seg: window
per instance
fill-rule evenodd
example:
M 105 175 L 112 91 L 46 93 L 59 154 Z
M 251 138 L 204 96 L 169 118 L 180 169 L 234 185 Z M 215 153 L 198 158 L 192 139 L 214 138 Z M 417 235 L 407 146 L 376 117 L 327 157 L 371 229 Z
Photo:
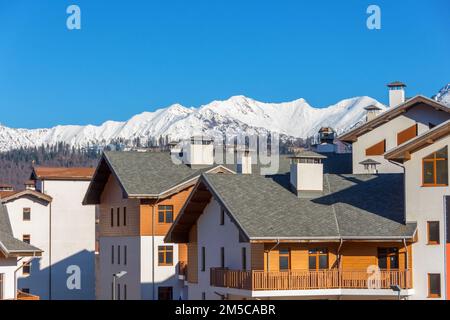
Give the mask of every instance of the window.
M 440 243 L 440 239 L 439 230 L 440 230 L 439 225 L 439 221 L 434 221 L 430 222 L 427 222 L 427 226 L 428 242 L 429 245 L 436 245 Z
M 23 221 L 30 221 L 31 219 L 31 209 L 29 208 L 23 208 Z
M 286 270 L 290 269 L 290 249 L 280 249 L 279 252 L 279 269 L 282 270 Z
M 313 249 L 309 250 L 309 270 L 319 270 L 328 269 L 329 265 L 328 264 L 328 249 L 324 248 L 316 248 L 318 249 Z
M 244 272 L 247 268 L 247 260 L 246 249 L 244 246 L 242 249 L 242 270 L 244 270 Z
M 386 140 L 384 140 L 366 149 L 366 156 L 373 156 L 382 155 L 385 153 L 386 149 Z
M 125 206 L 123 209 L 123 225 L 126 226 L 127 224 L 127 209 Z
M 24 262 L 23 264 L 22 271 L 23 275 L 29 275 L 31 272 L 31 262 Z
M 158 249 L 158 264 L 161 266 L 169 266 L 173 265 L 173 246 L 159 246 Z
M 121 292 L 120 288 L 121 290 L 120 284 L 117 284 L 117 300 L 120 300 L 121 298 Z
M 378 248 L 378 264 L 379 268 L 383 270 L 398 269 L 399 267 L 399 259 L 398 248 Z
M 203 271 L 203 273 L 206 269 L 206 248 L 204 247 L 202 247 L 201 254 L 201 271 Z
M 431 298 L 437 298 L 441 297 L 441 279 L 440 274 L 428 274 L 428 297 Z
M 114 244 L 111 248 L 111 263 L 114 264 L 114 248 L 115 250 L 114 246 Z
M 225 268 L 225 248 L 223 247 L 221 247 L 220 252 L 220 258 L 221 264 L 221 268 Z
M 114 300 L 114 284 L 112 281 L 111 286 L 111 300 Z
M 23 242 L 27 243 L 28 244 L 32 243 L 31 242 L 31 236 L 27 234 L 25 235 L 23 235 Z
M 423 159 L 423 186 L 448 186 L 448 156 L 447 147 L 446 147 L 438 151 L 437 151 Z
M 119 264 L 120 266 L 121 260 L 121 247 L 122 246 L 118 245 L 117 252 L 118 253 L 117 256 L 117 264 Z
M 114 210 L 115 209 L 111 208 L 110 217 L 110 223 L 111 227 L 114 227 Z
M 399 145 L 407 141 L 408 141 L 417 136 L 418 128 L 417 124 L 414 125 L 402 131 L 397 134 L 397 145 Z
M 117 226 L 120 226 L 120 208 L 117 208 L 117 214 L 116 212 L 117 216 Z
M 123 300 L 127 300 L 127 285 L 125 284 L 124 283 L 123 288 L 124 289 L 123 292 L 124 290 Z
M 172 300 L 173 298 L 173 288 L 171 287 L 158 287 L 158 300 Z
M 173 221 L 173 206 L 171 205 L 162 205 L 158 206 L 158 222 L 161 223 L 172 223 Z
M 124 249 L 124 265 L 127 265 L 127 247 L 125 244 Z
M 202 292 L 202 300 L 206 300 L 206 293 L 204 292 Z
M 220 213 L 220 225 L 224 225 L 225 223 L 225 211 L 222 207 Z

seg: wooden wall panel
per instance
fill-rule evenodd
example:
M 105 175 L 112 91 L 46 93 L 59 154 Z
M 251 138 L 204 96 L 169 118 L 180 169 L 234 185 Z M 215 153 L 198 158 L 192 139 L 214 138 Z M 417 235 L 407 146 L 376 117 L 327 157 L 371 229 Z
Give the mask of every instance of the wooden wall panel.
M 416 124 L 402 131 L 397 134 L 397 145 L 399 145 L 417 136 L 418 130 L 418 125 Z
M 141 204 L 141 219 L 140 234 L 143 236 L 152 236 L 152 222 L 154 222 L 154 228 L 156 236 L 165 236 L 173 223 L 158 223 L 158 205 L 172 205 L 174 212 L 174 220 L 175 220 L 190 194 L 193 188 L 193 186 L 181 191 L 167 198 L 161 200 L 156 203 L 146 201 L 145 204 Z M 152 221 L 152 217 L 153 207 L 154 211 L 153 219 Z
M 374 156 L 383 155 L 386 151 L 386 140 L 384 140 L 366 149 L 366 156 Z
M 189 233 L 188 254 L 188 274 L 187 279 L 189 283 L 198 283 L 198 274 L 199 270 L 198 261 L 198 254 L 197 231 L 197 225 L 193 225 Z
M 252 243 L 251 246 L 251 270 L 264 270 L 264 244 L 260 243 Z
M 113 175 L 110 176 L 101 196 L 99 208 L 100 213 L 99 222 L 99 236 L 139 236 L 140 216 L 140 211 L 139 200 L 135 199 L 124 199 L 122 189 Z M 126 226 L 124 226 L 123 215 L 124 207 L 126 207 L 127 214 L 126 212 L 127 221 Z M 120 208 L 120 225 L 117 227 L 117 208 Z M 114 225 L 115 226 L 111 227 L 111 208 L 113 209 Z

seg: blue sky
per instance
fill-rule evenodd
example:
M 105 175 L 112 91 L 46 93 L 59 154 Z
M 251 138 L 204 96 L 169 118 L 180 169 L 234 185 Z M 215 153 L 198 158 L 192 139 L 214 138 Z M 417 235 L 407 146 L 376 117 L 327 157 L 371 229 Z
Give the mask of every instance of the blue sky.
M 407 95 L 423 94 L 432 95 L 450 81 L 450 0 L 411 1 L 351 0 L 346 1 L 184 0 L 132 1 L 66 0 L 0 0 L 0 123 L 12 127 L 47 127 L 59 124 L 99 124 L 106 120 L 125 120 L 138 113 L 177 103 L 189 106 L 198 106 L 214 100 L 241 94 L 263 101 L 278 102 L 304 97 L 311 105 L 323 107 L 352 96 L 369 95 L 387 104 L 386 82 L 399 79 L 408 84 Z M 66 27 L 66 7 L 71 4 L 78 4 L 82 13 L 82 30 L 69 31 Z M 366 10 L 369 4 L 379 4 L 382 15 L 382 30 L 366 29 Z

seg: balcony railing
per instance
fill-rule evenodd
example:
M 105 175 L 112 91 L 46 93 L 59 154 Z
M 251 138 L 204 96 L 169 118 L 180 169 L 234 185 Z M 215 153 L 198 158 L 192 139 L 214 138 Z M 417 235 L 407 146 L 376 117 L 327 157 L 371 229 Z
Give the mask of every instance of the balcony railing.
M 254 291 L 263 290 L 301 290 L 324 289 L 389 289 L 396 284 L 403 289 L 408 289 L 412 288 L 412 275 L 410 270 L 383 270 L 376 274 L 367 272 L 366 270 L 338 270 L 338 269 L 314 271 L 308 271 L 298 270 L 274 272 L 256 271 L 246 271 L 211 268 L 211 286 L 241 289 Z

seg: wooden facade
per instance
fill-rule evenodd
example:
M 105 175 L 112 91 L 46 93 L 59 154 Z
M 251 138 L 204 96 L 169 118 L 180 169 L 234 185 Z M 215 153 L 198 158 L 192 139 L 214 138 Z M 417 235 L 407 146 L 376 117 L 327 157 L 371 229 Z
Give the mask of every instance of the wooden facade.
M 412 244 L 407 242 L 406 247 L 400 242 L 380 242 L 346 241 L 342 243 L 333 242 L 307 243 L 251 243 L 251 270 L 231 270 L 220 268 L 211 268 L 211 286 L 226 287 L 249 290 L 290 290 L 343 288 L 366 289 L 371 286 L 383 289 L 389 289 L 393 285 L 398 285 L 404 289 L 412 288 Z M 279 257 L 286 257 L 288 252 L 289 266 L 286 270 L 279 267 L 284 265 Z M 322 257 L 323 265 L 312 268 L 310 263 L 314 264 L 318 256 Z M 386 269 L 379 260 L 383 257 L 388 260 Z M 392 256 L 385 256 L 386 252 L 392 252 Z M 374 272 L 380 270 L 376 277 Z

